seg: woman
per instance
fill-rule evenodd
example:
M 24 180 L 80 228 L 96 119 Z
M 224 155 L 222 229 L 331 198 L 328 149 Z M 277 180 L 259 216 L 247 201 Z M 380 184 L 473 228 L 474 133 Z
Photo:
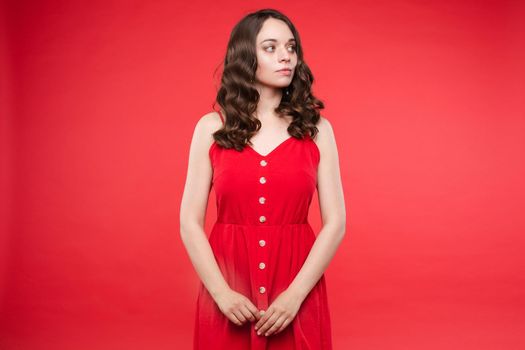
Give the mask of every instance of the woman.
M 265 9 L 248 15 L 234 27 L 228 44 L 221 84 L 216 100 L 221 108 L 200 118 L 196 125 L 190 147 L 188 171 L 180 212 L 181 237 L 201 281 L 196 310 L 194 341 L 194 349 L 332 349 L 331 326 L 324 272 L 344 236 L 346 219 L 337 148 L 331 124 L 318 113 L 325 105 L 310 92 L 313 76 L 304 61 L 298 33 L 289 19 L 277 10 Z M 323 224 L 317 238 L 307 220 L 308 210 L 316 187 L 318 192 Z M 203 227 L 209 192 L 213 184 L 217 200 L 217 219 L 207 240 Z

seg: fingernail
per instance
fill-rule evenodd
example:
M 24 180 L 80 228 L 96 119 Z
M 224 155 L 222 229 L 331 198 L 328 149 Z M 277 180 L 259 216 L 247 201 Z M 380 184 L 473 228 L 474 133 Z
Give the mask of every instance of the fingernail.
M 262 333 L 259 331 L 256 333 L 259 335 Z

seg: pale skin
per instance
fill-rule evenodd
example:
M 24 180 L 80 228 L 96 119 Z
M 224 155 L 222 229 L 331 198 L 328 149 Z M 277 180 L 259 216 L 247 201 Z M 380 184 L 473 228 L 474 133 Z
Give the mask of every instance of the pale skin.
M 180 210 L 180 231 L 183 242 L 194 267 L 203 283 L 223 314 L 232 322 L 240 326 L 248 321 L 257 323 L 253 325 L 260 335 L 269 336 L 283 331 L 293 320 L 297 314 L 303 301 L 319 280 L 331 261 L 345 234 L 346 214 L 337 147 L 334 133 L 331 123 L 322 116 L 317 126 L 319 131 L 314 141 L 320 150 L 320 159 L 317 176 L 317 189 L 322 221 L 322 227 L 302 267 L 286 290 L 282 291 L 265 310 L 260 310 L 245 296 L 230 288 L 220 270 L 204 230 L 204 224 L 213 173 L 208 151 L 214 140 L 212 134 L 223 125 L 217 112 L 211 112 L 201 117 L 196 124 L 190 145 L 187 175 Z M 260 95 L 256 116 L 261 121 L 262 127 L 255 136 L 251 138 L 252 146 L 259 154 L 267 154 L 288 137 L 287 127 L 292 120 L 288 117 L 281 119 L 272 111 L 279 105 L 282 95 L 282 88 L 288 86 L 293 77 L 277 74 L 276 70 L 287 67 L 295 68 L 297 57 L 291 46 L 292 33 L 284 22 L 269 17 L 258 34 L 256 42 L 258 65 L 256 73 L 256 87 Z M 263 41 L 269 38 L 276 39 L 275 41 Z

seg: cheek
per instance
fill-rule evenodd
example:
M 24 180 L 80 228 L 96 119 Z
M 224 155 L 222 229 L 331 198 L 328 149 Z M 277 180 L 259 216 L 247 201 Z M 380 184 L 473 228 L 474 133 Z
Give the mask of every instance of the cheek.
M 273 67 L 273 66 L 269 59 L 264 57 L 260 57 L 259 59 L 258 57 L 258 74 L 265 75 L 272 71 Z

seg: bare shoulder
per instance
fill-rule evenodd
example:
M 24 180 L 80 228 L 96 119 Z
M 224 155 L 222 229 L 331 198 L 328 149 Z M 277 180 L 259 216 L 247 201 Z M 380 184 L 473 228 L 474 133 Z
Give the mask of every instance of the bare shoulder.
M 199 133 L 198 137 L 206 138 L 206 136 L 211 140 L 213 139 L 212 134 L 216 131 L 222 127 L 222 122 L 219 115 L 215 110 L 211 112 L 207 113 L 200 117 L 196 124 L 195 128 L 195 132 Z
M 317 124 L 318 132 L 314 140 L 320 150 L 321 154 L 334 151 L 335 143 L 336 145 L 335 138 L 335 134 L 331 123 L 325 116 L 320 116 L 319 122 Z
M 212 111 L 212 112 L 207 113 L 200 118 L 197 123 L 197 124 L 200 128 L 205 129 L 212 132 L 211 133 L 211 134 L 222 127 L 222 121 L 219 115 L 216 111 Z
M 198 155 L 197 159 L 206 159 L 208 155 L 208 151 L 213 143 L 214 142 L 213 135 L 214 132 L 221 128 L 222 122 L 217 112 L 209 112 L 200 117 L 195 124 L 191 141 L 190 149 L 190 153 Z
M 331 122 L 324 116 L 321 115 L 319 120 L 317 124 L 316 125 L 319 130 L 319 134 L 326 134 L 327 132 L 331 132 L 332 128 Z

